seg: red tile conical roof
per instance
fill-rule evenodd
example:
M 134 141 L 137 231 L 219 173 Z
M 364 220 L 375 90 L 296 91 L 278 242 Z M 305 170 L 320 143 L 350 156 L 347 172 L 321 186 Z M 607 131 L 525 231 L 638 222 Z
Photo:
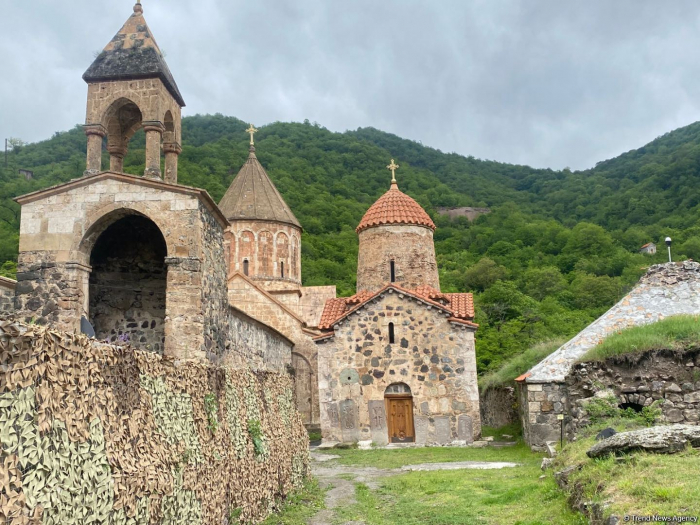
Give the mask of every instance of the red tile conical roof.
M 423 226 L 435 230 L 436 226 L 422 207 L 412 198 L 399 190 L 397 184 L 393 182 L 390 189 L 375 202 L 366 212 L 356 230 L 357 233 L 371 227 L 390 224 L 402 224 Z

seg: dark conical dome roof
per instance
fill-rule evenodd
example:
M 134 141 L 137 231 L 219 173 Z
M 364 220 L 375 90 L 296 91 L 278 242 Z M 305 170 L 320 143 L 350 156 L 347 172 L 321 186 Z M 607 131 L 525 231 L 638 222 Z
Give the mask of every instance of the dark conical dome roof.
M 301 229 L 301 225 L 267 174 L 255 155 L 255 148 L 251 146 L 249 157 L 230 186 L 219 204 L 219 207 L 228 220 L 260 220 L 273 221 L 291 224 Z
M 159 48 L 144 18 L 141 4 L 137 3 L 134 8 L 134 12 L 120 30 L 99 55 L 84 74 L 83 79 L 87 82 L 96 82 L 152 78 L 159 78 L 181 107 L 185 107 L 185 102 Z
M 357 233 L 368 228 L 376 226 L 393 224 L 414 225 L 423 226 L 431 229 L 434 231 L 436 227 L 431 218 L 420 205 L 412 198 L 399 190 L 396 182 L 393 182 L 389 190 L 376 201 L 366 212 L 356 230 Z

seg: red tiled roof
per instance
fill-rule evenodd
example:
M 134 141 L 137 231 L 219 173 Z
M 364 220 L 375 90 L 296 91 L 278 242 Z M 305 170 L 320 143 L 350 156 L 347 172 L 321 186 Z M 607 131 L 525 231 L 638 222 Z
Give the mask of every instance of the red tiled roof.
M 380 197 L 366 212 L 356 230 L 357 233 L 365 229 L 375 226 L 390 224 L 404 224 L 424 226 L 429 228 L 435 231 L 436 226 L 422 207 L 413 199 L 399 190 L 397 183 L 392 183 L 390 190 Z
M 424 285 L 414 289 L 406 289 L 394 283 L 390 283 L 379 291 L 375 292 L 362 291 L 351 297 L 330 299 L 326 302 L 319 325 L 319 329 L 326 330 L 331 329 L 336 322 L 349 313 L 390 288 L 394 289 L 398 292 L 413 296 L 429 304 L 439 307 L 451 314 L 450 321 L 459 322 L 477 327 L 472 321 L 475 315 L 472 293 L 455 293 L 445 294 L 431 287 Z
M 522 382 L 526 380 L 531 374 L 531 372 L 527 372 L 515 378 L 515 381 L 520 382 Z

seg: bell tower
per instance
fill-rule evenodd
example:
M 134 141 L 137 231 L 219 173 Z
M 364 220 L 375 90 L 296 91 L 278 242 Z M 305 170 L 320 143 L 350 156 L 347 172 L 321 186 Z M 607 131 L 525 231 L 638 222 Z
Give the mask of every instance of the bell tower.
M 88 85 L 88 94 L 85 132 L 88 138 L 86 175 L 92 175 L 103 171 L 101 159 L 103 139 L 107 136 L 107 147 L 110 157 L 109 171 L 122 172 L 129 141 L 136 131 L 143 127 L 146 135 L 146 154 L 144 177 L 163 179 L 167 182 L 177 183 L 177 171 L 178 157 L 181 151 L 181 108 L 185 106 L 184 100 L 157 44 L 145 20 L 141 3 L 137 2 L 133 9 L 133 13 L 84 74 L 83 78 Z M 161 169 L 161 144 L 165 154 L 165 174 Z

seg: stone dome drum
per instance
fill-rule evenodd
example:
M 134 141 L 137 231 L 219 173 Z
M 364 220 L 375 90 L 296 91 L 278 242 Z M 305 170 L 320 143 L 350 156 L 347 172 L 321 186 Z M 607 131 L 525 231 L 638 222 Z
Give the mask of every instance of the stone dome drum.
M 439 280 L 433 242 L 433 233 L 436 227 L 429 215 L 414 199 L 400 191 L 396 182 L 392 181 L 390 189 L 375 202 L 367 211 L 356 229 L 359 239 L 357 285 L 357 291 L 374 292 L 381 289 L 388 283 L 396 283 L 407 288 L 415 288 L 426 285 L 439 290 Z

